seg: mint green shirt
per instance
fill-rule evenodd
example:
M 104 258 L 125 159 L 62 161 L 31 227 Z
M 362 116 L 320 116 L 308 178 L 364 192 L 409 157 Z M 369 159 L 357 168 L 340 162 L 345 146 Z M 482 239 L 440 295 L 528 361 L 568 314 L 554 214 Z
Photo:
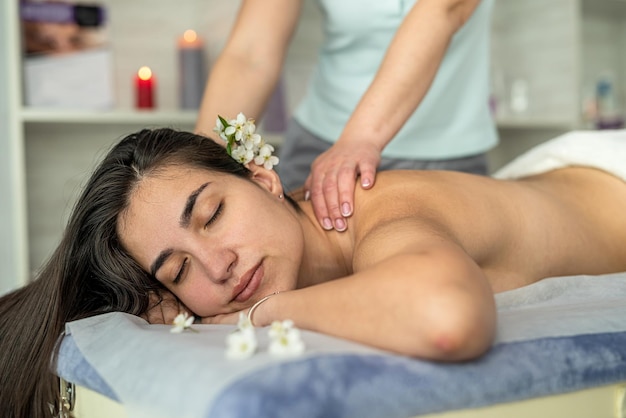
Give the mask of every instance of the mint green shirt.
M 408 121 L 383 151 L 383 157 L 410 159 L 447 159 L 480 154 L 493 147 L 499 141 L 489 108 L 489 43 L 491 16 L 494 0 L 482 0 L 470 19 L 454 36 L 429 91 Z M 303 127 L 322 139 L 331 142 L 336 141 L 359 100 L 370 84 L 398 27 L 417 0 L 318 0 L 325 16 L 324 30 L 325 38 L 305 96 L 293 115 Z

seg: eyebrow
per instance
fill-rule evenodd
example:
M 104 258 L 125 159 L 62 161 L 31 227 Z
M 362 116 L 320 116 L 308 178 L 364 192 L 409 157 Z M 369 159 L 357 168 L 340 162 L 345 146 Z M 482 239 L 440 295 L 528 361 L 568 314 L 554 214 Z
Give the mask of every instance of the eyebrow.
M 173 250 L 171 249 L 165 249 L 167 250 L 163 250 L 152 264 L 150 268 L 150 272 L 153 277 L 156 276 L 156 273 L 173 252 Z
M 209 182 L 203 184 L 191 193 L 187 199 L 187 200 L 179 220 L 179 225 L 183 228 L 187 228 L 190 223 L 192 213 L 198 197 L 203 190 L 211 183 Z M 166 249 L 161 251 L 150 267 L 151 276 L 156 276 L 156 272 L 160 269 L 165 262 L 171 255 L 173 253 L 173 249 Z
M 179 221 L 179 225 L 183 228 L 187 228 L 189 226 L 192 213 L 199 194 L 211 183 L 209 182 L 203 184 L 198 188 L 191 193 L 188 198 L 182 213 Z

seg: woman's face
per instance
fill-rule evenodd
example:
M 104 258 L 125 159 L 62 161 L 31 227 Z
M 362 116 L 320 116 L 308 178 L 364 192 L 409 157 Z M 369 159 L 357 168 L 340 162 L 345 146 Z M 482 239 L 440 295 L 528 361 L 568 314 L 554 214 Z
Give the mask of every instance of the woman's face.
M 128 210 L 120 215 L 119 234 L 123 245 L 134 259 L 147 271 L 151 273 L 197 315 L 203 317 L 243 310 L 271 292 L 295 289 L 303 248 L 302 230 L 296 214 L 280 196 L 282 189 L 276 173 L 255 167 L 254 179 L 250 180 L 200 169 L 171 166 L 157 174 L 143 178 L 131 196 Z

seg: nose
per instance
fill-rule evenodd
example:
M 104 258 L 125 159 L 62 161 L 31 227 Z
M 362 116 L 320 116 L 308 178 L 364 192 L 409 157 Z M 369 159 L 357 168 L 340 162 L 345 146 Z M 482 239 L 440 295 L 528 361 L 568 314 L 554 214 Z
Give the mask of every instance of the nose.
M 209 279 L 215 283 L 222 284 L 228 281 L 233 275 L 234 269 L 237 263 L 238 258 L 236 252 L 230 249 L 224 248 L 219 248 L 212 250 L 202 252 L 197 255 L 199 262 Z

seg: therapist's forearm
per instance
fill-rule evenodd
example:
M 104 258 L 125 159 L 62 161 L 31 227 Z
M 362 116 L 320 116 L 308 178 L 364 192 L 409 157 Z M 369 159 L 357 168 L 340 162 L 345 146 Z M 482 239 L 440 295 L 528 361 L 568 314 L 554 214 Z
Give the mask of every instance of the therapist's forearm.
M 431 86 L 451 40 L 456 32 L 472 14 L 480 0 L 420 0 L 409 13 L 398 30 L 372 83 L 362 98 L 345 127 L 339 139 L 341 141 L 368 141 L 382 150 L 391 140 L 419 105 Z
M 277 81 L 280 73 L 280 66 L 258 67 L 236 56 L 223 55 L 213 67 L 210 78 L 207 84 L 199 111 L 195 132 L 217 138 L 212 131 L 215 126 L 216 119 L 218 114 L 226 118 L 234 118 L 239 112 L 243 112 L 248 118 L 259 119 Z
M 271 95 L 281 71 L 288 45 L 298 22 L 303 0 L 243 0 L 239 12 L 231 33 L 222 53 L 217 60 L 210 74 L 196 124 L 196 132 L 211 135 L 218 114 L 228 118 L 234 118 L 241 111 L 248 117 L 258 119 Z M 278 15 L 275 10 L 281 10 Z

